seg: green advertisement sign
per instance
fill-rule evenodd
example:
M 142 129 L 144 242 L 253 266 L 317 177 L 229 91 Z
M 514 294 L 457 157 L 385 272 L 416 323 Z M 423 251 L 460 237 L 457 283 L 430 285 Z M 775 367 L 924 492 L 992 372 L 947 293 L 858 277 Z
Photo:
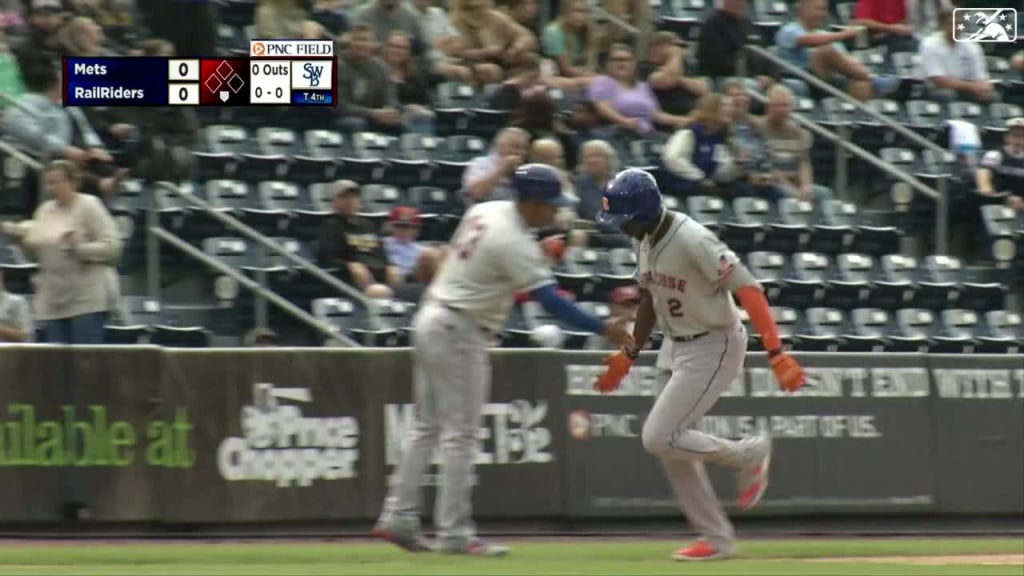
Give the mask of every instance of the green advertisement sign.
M 14 403 L 7 405 L 5 417 L 0 423 L 0 466 L 11 467 L 23 466 L 46 467 L 74 466 L 85 467 L 128 467 L 141 462 L 147 466 L 162 468 L 193 468 L 196 459 L 192 436 L 193 426 L 186 408 L 177 408 L 171 420 L 154 419 L 135 424 L 126 420 L 119 420 L 109 414 L 107 406 L 96 404 L 80 407 L 61 405 L 58 418 L 40 417 L 36 405 Z

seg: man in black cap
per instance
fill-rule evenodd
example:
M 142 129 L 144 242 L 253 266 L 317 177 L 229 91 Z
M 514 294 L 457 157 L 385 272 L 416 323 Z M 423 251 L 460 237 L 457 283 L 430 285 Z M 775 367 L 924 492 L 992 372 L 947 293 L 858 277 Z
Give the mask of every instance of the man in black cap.
M 1005 194 L 1007 205 L 1015 209 L 1024 223 L 1024 116 L 1008 119 L 1004 145 L 1001 149 L 988 151 L 982 158 L 975 176 L 977 191 L 984 196 L 996 196 Z
M 28 29 L 27 35 L 21 43 L 16 46 L 14 51 L 20 67 L 24 69 L 33 65 L 38 62 L 47 62 L 59 67 L 58 38 L 58 32 L 66 23 L 66 7 L 61 0 L 29 0 L 27 8 Z
M 389 262 L 377 229 L 371 221 L 358 215 L 360 204 L 360 189 L 358 184 L 351 180 L 340 180 L 334 183 L 332 204 L 335 211 L 321 226 L 317 251 L 317 260 L 321 266 L 338 269 L 340 278 L 347 283 L 353 284 L 373 298 L 392 298 L 394 287 L 401 285 L 402 277 L 400 269 Z

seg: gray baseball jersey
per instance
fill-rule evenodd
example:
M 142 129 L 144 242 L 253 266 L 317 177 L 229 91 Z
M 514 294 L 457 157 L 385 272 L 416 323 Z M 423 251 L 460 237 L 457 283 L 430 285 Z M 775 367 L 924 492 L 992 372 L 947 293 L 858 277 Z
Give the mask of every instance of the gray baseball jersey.
M 730 291 L 739 284 L 755 283 L 736 255 L 708 229 L 687 215 L 668 211 L 665 217 L 671 219 L 665 232 L 653 245 L 649 237 L 641 242 L 638 253 L 637 279 L 640 286 L 651 294 L 658 323 L 668 338 L 689 336 L 732 326 L 740 319 Z
M 514 201 L 492 201 L 476 205 L 468 211 L 454 236 L 451 250 L 439 270 L 428 291 L 428 298 L 463 312 L 491 332 L 498 332 L 504 326 L 517 292 L 530 291 L 555 281 L 537 241 L 522 219 Z

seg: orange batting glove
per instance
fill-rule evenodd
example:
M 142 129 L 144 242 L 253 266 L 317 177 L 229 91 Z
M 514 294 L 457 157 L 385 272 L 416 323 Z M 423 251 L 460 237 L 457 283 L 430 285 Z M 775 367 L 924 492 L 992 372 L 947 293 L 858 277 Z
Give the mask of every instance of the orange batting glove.
M 540 243 L 543 252 L 551 261 L 558 263 L 562 261 L 566 248 L 566 239 L 565 235 L 555 235 L 543 239 Z
M 782 390 L 789 392 L 794 392 L 800 389 L 806 383 L 806 376 L 803 368 L 795 358 L 780 350 L 770 352 L 770 365 Z
M 604 359 L 604 363 L 607 367 L 605 372 L 594 382 L 594 389 L 604 394 L 615 391 L 620 386 L 621 382 L 630 370 L 636 358 L 636 354 L 625 350 L 621 350 L 608 356 Z

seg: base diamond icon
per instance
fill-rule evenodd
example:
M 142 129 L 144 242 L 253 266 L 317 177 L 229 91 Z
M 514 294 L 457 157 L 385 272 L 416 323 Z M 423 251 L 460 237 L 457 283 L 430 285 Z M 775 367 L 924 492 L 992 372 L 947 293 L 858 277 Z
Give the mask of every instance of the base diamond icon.
M 244 80 L 238 74 L 234 74 L 228 81 L 227 83 L 232 92 L 237 93 L 244 87 Z
M 206 88 L 211 92 L 217 92 L 221 87 L 223 83 L 220 79 L 215 76 L 210 76 L 205 83 Z
M 220 65 L 216 68 L 216 74 L 223 80 L 227 80 L 234 71 L 232 66 L 226 61 L 222 61 Z
M 219 92 L 219 97 L 222 102 L 227 102 L 230 97 L 229 91 L 223 90 Z

